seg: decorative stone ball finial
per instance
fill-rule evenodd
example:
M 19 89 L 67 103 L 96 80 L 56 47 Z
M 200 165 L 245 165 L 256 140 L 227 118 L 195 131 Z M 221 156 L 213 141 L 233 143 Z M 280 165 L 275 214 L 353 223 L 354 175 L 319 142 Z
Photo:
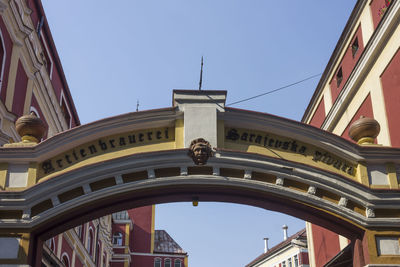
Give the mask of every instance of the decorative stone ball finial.
M 205 165 L 207 162 L 209 157 L 213 156 L 213 152 L 211 146 L 209 142 L 202 138 L 198 138 L 198 139 L 193 140 L 190 145 L 188 154 L 196 165 Z
M 34 112 L 32 112 L 28 115 L 25 115 L 19 118 L 15 123 L 16 129 L 19 135 L 21 136 L 22 142 L 27 143 L 32 143 L 30 142 L 39 143 L 42 138 L 43 137 L 46 130 L 46 127 L 42 120 L 36 116 Z
M 378 135 L 380 131 L 380 125 L 375 119 L 366 117 L 361 115 L 360 119 L 359 119 L 352 124 L 349 129 L 349 136 L 356 142 L 361 145 L 364 144 L 373 144 L 375 139 Z

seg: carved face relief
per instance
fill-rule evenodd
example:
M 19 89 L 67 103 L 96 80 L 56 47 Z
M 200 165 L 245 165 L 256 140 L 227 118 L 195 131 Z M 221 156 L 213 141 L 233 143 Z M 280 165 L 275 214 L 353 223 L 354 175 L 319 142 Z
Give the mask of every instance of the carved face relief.
M 207 141 L 202 138 L 199 138 L 192 141 L 190 146 L 189 149 L 190 149 L 188 154 L 192 157 L 193 160 L 196 165 L 205 165 L 207 162 L 208 158 L 212 156 L 213 155 L 212 151 L 211 146 Z

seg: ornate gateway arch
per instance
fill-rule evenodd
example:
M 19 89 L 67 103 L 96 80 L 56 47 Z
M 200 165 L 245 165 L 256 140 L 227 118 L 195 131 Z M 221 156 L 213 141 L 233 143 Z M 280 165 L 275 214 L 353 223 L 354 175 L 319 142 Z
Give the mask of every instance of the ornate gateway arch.
M 308 125 L 270 115 L 225 107 L 226 91 L 196 91 L 174 90 L 173 108 L 131 113 L 101 120 L 72 129 L 40 143 L 35 142 L 29 120 L 20 127 L 23 142 L 4 146 L 0 150 L 0 245 L 7 248 L 0 252 L 0 264 L 39 266 L 43 240 L 92 218 L 120 210 L 151 204 L 175 201 L 221 201 L 247 204 L 285 213 L 320 225 L 345 236 L 353 242 L 354 266 L 400 266 L 400 202 L 399 181 L 400 149 L 385 147 L 368 143 L 368 136 L 358 136 L 365 145 L 356 145 L 337 136 Z

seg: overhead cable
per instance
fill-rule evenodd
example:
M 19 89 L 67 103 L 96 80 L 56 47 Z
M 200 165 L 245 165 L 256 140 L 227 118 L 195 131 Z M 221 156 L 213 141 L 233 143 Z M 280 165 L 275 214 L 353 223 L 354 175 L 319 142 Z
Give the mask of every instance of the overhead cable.
M 225 106 L 230 106 L 247 101 L 263 96 L 269 94 L 276 92 L 298 84 L 322 75 L 322 73 L 318 73 L 320 74 L 313 75 L 306 78 L 290 84 L 283 86 L 267 92 L 254 96 L 241 100 L 228 104 Z

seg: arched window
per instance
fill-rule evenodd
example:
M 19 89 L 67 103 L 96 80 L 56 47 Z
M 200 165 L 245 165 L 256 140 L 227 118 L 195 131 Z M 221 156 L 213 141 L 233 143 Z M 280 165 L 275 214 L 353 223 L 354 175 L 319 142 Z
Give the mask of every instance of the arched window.
M 54 253 L 55 251 L 55 243 L 54 238 L 52 238 L 50 239 L 45 242 L 49 249 Z
M 96 248 L 96 256 L 95 261 L 97 266 L 100 266 L 101 265 L 100 254 L 100 242 L 98 242 Z
M 115 232 L 113 236 L 113 244 L 115 245 L 122 246 L 123 237 L 122 233 L 118 232 Z
M 30 113 L 33 112 L 36 117 L 39 118 L 40 118 L 40 115 L 38 111 L 35 107 L 31 106 L 30 109 Z
M 6 57 L 6 50 L 3 35 L 0 29 L 0 67 L 0 90 L 1 92 L 2 83 L 4 78 L 3 77 L 5 65 Z
M 161 267 L 161 259 L 160 258 L 156 258 L 154 262 L 154 267 Z
M 165 259 L 164 263 L 164 267 L 171 267 L 171 260 L 169 259 Z
M 174 267 L 181 267 L 181 260 L 177 259 L 174 261 Z
M 63 253 L 61 259 L 61 260 L 65 267 L 70 267 L 70 263 L 68 255 L 69 254 Z
M 78 239 L 82 239 L 82 225 L 80 225 L 76 227 L 75 230 L 77 234 L 77 236 L 80 238 Z
M 102 259 L 103 263 L 103 267 L 106 267 L 106 254 L 103 249 L 103 255 Z
M 62 114 L 65 119 L 69 129 L 72 125 L 71 114 L 70 110 L 67 104 L 66 98 L 65 97 L 64 92 L 65 91 L 61 90 L 60 101 L 60 105 Z
M 89 255 L 92 255 L 93 253 L 93 247 L 94 237 L 92 228 L 89 229 L 87 244 L 87 250 L 89 253 Z

